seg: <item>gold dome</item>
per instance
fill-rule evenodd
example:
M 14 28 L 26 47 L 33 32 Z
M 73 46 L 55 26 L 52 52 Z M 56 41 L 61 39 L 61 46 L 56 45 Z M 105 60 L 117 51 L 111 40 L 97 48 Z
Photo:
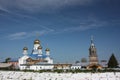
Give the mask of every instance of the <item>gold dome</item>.
M 38 49 L 42 49 L 42 46 L 39 46 Z
M 49 47 L 48 49 L 47 47 L 45 51 L 50 51 Z
M 28 50 L 28 48 L 26 47 L 24 47 L 23 50 Z
M 37 38 L 34 42 L 34 44 L 40 44 L 40 42 Z

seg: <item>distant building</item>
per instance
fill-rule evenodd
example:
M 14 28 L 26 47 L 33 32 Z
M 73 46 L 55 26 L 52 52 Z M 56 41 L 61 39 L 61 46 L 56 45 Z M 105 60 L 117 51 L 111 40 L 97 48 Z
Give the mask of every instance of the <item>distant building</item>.
M 78 69 L 86 69 L 86 67 L 88 64 L 85 58 L 84 57 L 85 61 L 83 61 L 83 57 L 80 63 L 80 61 L 76 61 L 73 65 L 72 63 L 71 69 L 73 70 Z
M 83 66 L 79 63 L 75 64 L 72 64 L 71 69 L 73 70 L 77 69 L 81 69 L 82 67 Z
M 119 61 L 118 67 L 120 68 L 120 63 Z
M 12 64 L 6 63 L 0 63 L 0 69 L 12 69 Z
M 7 62 L 12 65 L 12 69 L 19 69 L 18 64 L 18 59 L 11 59 Z
M 61 69 L 66 70 L 67 69 L 71 69 L 72 64 L 54 64 L 54 69 Z
M 107 62 L 108 64 L 107 60 L 101 60 L 101 64 L 103 68 L 107 68 L 108 67 Z

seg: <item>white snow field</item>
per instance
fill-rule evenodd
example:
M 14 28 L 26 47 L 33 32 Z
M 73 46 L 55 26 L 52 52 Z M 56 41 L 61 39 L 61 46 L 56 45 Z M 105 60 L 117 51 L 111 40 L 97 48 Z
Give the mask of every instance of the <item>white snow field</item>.
M 115 72 L 117 73 L 112 72 L 100 73 L 52 73 L 46 72 L 42 73 L 34 72 L 28 72 L 14 71 L 0 71 L 0 80 L 120 80 L 120 72 Z

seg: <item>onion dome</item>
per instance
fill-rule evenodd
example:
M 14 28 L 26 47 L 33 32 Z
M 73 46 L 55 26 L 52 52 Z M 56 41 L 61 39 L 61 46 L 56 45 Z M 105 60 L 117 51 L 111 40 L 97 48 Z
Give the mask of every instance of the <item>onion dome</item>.
M 42 49 L 42 46 L 39 46 L 38 49 Z
M 28 48 L 26 47 L 24 47 L 23 50 L 28 50 Z
M 48 49 L 47 47 L 45 51 L 50 51 L 49 47 Z
M 37 38 L 34 42 L 34 44 L 40 44 L 40 42 Z

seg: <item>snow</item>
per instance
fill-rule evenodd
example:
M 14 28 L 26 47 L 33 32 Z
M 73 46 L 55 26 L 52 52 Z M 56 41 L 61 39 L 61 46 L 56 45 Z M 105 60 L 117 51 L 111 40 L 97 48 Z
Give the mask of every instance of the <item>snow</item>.
M 117 73 L 112 72 L 98 73 L 55 73 L 49 72 L 51 73 L 47 72 L 42 73 L 34 72 L 29 72 L 15 71 L 0 71 L 0 80 L 120 80 L 120 72 L 115 72 Z

